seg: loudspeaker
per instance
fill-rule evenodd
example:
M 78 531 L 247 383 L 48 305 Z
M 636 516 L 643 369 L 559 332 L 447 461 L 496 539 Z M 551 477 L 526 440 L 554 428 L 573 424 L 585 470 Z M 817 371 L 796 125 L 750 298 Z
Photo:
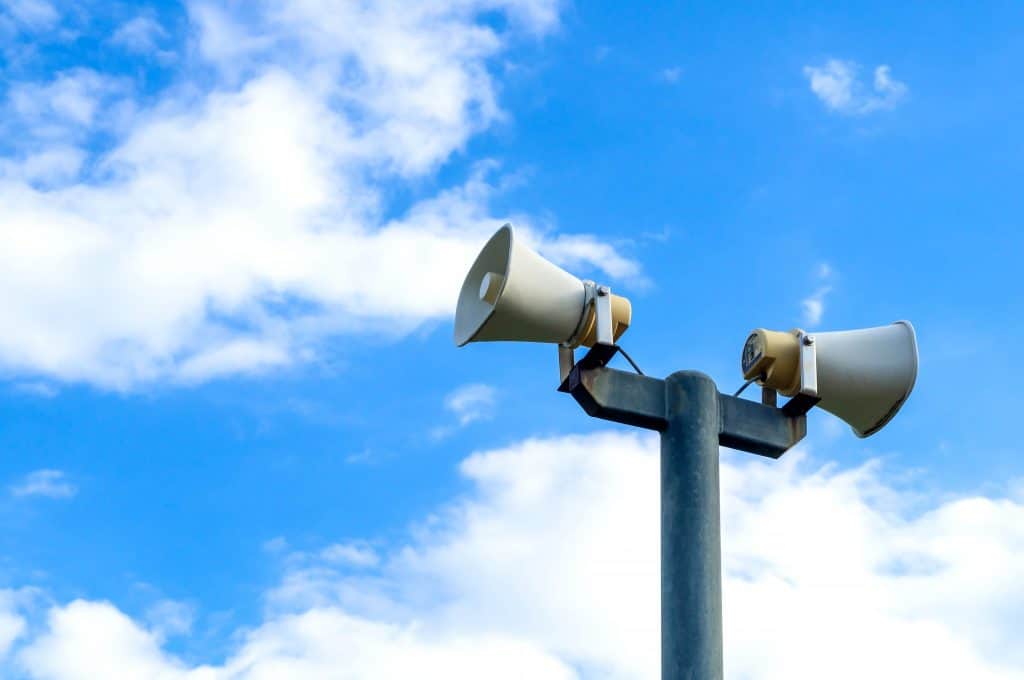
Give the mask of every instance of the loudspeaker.
M 798 328 L 787 333 L 757 329 L 749 337 L 743 352 L 744 376 L 789 396 L 800 394 L 819 398 L 818 406 L 848 423 L 858 437 L 867 437 L 883 428 L 899 410 L 913 389 L 918 370 L 918 355 L 915 330 L 908 321 L 900 321 L 887 326 L 865 329 L 807 334 Z
M 493 235 L 483 248 L 471 268 L 462 286 L 457 305 L 454 333 L 455 345 L 462 346 L 471 342 L 496 341 L 519 341 L 592 346 L 596 340 L 595 310 L 584 282 L 550 262 L 517 240 L 511 225 L 505 224 Z M 617 340 L 628 327 L 631 320 L 631 305 L 627 298 L 611 294 L 613 336 Z

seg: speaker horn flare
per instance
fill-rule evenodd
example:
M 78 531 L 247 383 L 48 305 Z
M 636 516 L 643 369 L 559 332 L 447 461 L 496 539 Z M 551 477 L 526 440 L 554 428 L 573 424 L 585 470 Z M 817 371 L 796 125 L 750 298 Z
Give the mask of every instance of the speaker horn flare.
M 455 318 L 454 341 L 457 346 L 486 341 L 517 341 L 551 343 L 574 347 L 580 345 L 591 346 L 597 341 L 596 314 L 587 283 L 566 272 L 517 240 L 511 225 L 506 224 L 499 229 L 484 246 L 466 277 L 459 296 Z M 611 295 L 611 312 L 614 340 L 628 328 L 631 319 L 631 305 L 625 297 Z
M 820 399 L 816 405 L 848 423 L 858 437 L 867 437 L 883 428 L 901 408 L 914 387 L 918 368 L 917 334 L 909 321 L 900 321 L 887 326 L 846 331 L 807 333 L 799 329 L 786 332 L 757 329 L 751 333 L 744 347 L 742 361 L 744 376 L 788 396 L 802 394 Z

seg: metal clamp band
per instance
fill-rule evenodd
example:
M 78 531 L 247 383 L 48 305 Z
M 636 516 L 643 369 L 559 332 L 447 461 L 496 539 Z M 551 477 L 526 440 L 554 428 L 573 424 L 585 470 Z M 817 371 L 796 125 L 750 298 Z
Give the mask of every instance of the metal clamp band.
M 573 333 L 562 345 L 570 348 L 578 346 L 586 329 L 586 321 L 588 320 L 590 310 L 598 295 L 598 286 L 593 281 L 587 280 L 583 280 L 584 292 L 584 299 L 581 312 L 581 316 Z

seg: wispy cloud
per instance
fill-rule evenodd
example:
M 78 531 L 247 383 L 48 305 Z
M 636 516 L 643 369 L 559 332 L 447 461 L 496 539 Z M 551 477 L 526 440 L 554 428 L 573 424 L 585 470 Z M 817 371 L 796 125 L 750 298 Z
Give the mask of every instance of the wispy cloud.
M 31 604 L 37 594 L 34 588 L 27 588 L 22 590 L 0 589 L 0 662 L 4 659 L 12 646 L 26 631 L 28 624 L 22 610 Z
M 269 539 L 262 544 L 262 549 L 267 552 L 276 554 L 279 553 L 283 553 L 288 549 L 289 545 L 287 539 L 282 536 L 276 536 L 276 537 Z
M 160 639 L 188 634 L 191 630 L 195 617 L 195 607 L 188 603 L 170 599 L 161 599 L 146 609 L 144 616 L 150 628 Z
M 320 551 L 319 557 L 324 561 L 331 564 L 363 568 L 376 566 L 380 561 L 380 556 L 366 543 L 342 543 L 331 545 Z
M 862 115 L 881 110 L 892 109 L 904 99 L 908 91 L 906 84 L 893 79 L 888 65 L 881 65 L 875 68 L 870 89 L 859 77 L 860 66 L 852 61 L 831 59 L 820 66 L 805 66 L 803 72 L 809 83 L 811 90 L 829 110 L 848 115 Z
M 50 28 L 59 21 L 60 15 L 54 5 L 44 0 L 0 0 L 0 7 L 17 22 L 29 28 L 36 29 Z
M 64 471 L 53 469 L 41 469 L 30 473 L 20 482 L 11 487 L 11 493 L 17 497 L 39 496 L 57 499 L 72 498 L 77 492 L 77 487 L 67 479 Z
M 825 302 L 828 295 L 832 290 L 832 281 L 834 277 L 834 270 L 826 263 L 820 263 L 815 270 L 814 275 L 816 286 L 815 291 L 801 301 L 803 324 L 810 326 L 816 326 L 821 321 L 826 309 Z
M 497 392 L 494 387 L 484 384 L 475 383 L 461 386 L 448 394 L 444 399 L 444 409 L 455 416 L 456 424 L 445 424 L 434 427 L 430 432 L 430 437 L 435 440 L 442 440 L 453 434 L 457 430 L 478 421 L 490 419 L 493 415 L 493 410 L 496 402 Z
M 86 135 L 100 131 L 110 131 L 113 123 L 124 114 L 123 107 L 115 112 L 110 107 L 129 93 L 130 85 L 124 78 L 105 75 L 89 68 L 80 67 L 61 71 L 50 81 L 15 81 L 10 83 L 4 108 L 5 126 L 8 130 L 17 129 L 27 138 L 17 140 L 23 144 L 31 138 L 41 150 L 60 148 L 78 142 Z
M 368 447 L 361 450 L 355 451 L 346 455 L 344 459 L 346 463 L 356 465 L 374 465 L 391 457 L 388 452 L 380 451 Z
M 490 418 L 495 404 L 497 391 L 493 387 L 485 384 L 468 384 L 458 388 L 447 395 L 444 402 L 445 408 L 454 414 L 460 426 L 466 426 L 473 422 Z
M 152 54 L 163 59 L 170 58 L 174 54 L 160 48 L 160 42 L 168 38 L 168 32 L 153 17 L 145 15 L 139 15 L 123 23 L 110 38 L 110 44 L 122 47 L 128 51 L 140 54 Z
M 659 77 L 664 81 L 671 84 L 677 83 L 681 78 L 683 71 L 681 67 L 673 66 L 674 67 L 663 68 L 659 73 Z
M 35 397 L 47 399 L 53 398 L 59 394 L 58 388 L 49 383 L 41 381 L 26 381 L 13 384 L 13 389 L 19 393 Z

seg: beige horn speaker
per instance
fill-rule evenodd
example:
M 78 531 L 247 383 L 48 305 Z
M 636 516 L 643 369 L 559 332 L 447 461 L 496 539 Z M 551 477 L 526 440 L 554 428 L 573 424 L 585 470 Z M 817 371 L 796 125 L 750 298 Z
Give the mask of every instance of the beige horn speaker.
M 542 257 L 517 239 L 511 225 L 505 224 L 490 238 L 471 267 L 462 287 L 457 304 L 454 333 L 455 345 L 462 346 L 472 342 L 497 341 L 518 341 L 592 346 L 595 341 L 595 311 L 585 283 Z M 611 311 L 614 339 L 618 338 L 628 327 L 631 319 L 631 307 L 628 299 L 611 294 Z
M 918 354 L 915 330 L 909 321 L 900 321 L 887 326 L 846 331 L 807 333 L 799 329 L 785 332 L 756 329 L 748 339 L 743 352 L 743 371 L 747 379 L 757 378 L 759 383 L 788 396 L 801 394 L 820 399 L 816 405 L 847 422 L 859 437 L 867 437 L 883 428 L 897 413 L 912 391 L 918 371 Z

